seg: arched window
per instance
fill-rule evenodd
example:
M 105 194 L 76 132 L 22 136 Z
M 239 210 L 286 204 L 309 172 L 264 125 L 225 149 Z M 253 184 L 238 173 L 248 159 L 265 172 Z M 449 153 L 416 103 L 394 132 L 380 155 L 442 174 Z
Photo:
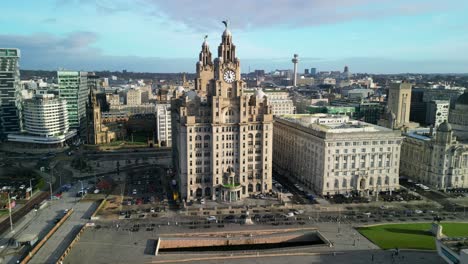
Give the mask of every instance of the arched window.
M 347 180 L 345 179 L 343 179 L 342 183 L 342 187 L 345 188 L 347 188 Z

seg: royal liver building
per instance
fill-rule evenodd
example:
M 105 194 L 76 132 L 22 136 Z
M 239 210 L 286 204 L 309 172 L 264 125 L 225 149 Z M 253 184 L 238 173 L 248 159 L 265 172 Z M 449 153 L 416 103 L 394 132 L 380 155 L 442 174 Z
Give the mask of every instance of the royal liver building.
M 224 21 L 226 28 L 222 36 L 222 41 L 218 48 L 218 56 L 213 60 L 209 45 L 205 37 L 196 67 L 197 76 L 195 80 L 195 90 L 187 91 L 180 87 L 175 91 L 175 98 L 172 102 L 172 122 L 174 165 L 179 181 L 180 195 L 182 199 L 191 200 L 199 198 L 209 198 L 222 201 L 235 201 L 253 194 L 270 192 L 272 183 L 272 155 L 273 121 L 271 108 L 263 94 L 246 95 L 243 91 L 246 85 L 241 79 L 240 61 L 236 56 L 236 47 L 232 41 L 232 35 L 228 28 L 228 22 Z

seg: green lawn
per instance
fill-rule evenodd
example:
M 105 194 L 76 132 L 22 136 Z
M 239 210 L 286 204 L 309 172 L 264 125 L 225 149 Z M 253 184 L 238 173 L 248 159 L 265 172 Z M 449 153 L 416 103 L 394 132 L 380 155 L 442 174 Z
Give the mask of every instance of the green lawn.
M 381 248 L 386 249 L 398 248 L 403 249 L 422 249 L 435 250 L 435 239 L 429 231 L 431 227 L 431 223 L 417 223 L 413 224 L 389 224 L 358 228 L 359 232 Z M 457 237 L 468 236 L 468 223 L 442 223 L 444 234 L 450 237 Z

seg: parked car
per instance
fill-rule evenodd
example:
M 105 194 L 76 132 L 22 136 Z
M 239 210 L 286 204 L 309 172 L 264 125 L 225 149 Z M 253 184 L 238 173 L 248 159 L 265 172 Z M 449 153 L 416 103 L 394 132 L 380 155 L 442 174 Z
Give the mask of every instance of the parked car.
M 229 222 L 235 222 L 236 219 L 234 215 L 229 215 L 225 217 L 224 216 L 224 221 Z
M 217 220 L 216 216 L 210 216 L 205 219 L 209 222 L 217 222 Z
M 299 215 L 304 213 L 304 211 L 302 210 L 297 210 L 293 212 L 295 216 L 296 215 Z
M 284 216 L 288 218 L 293 217 L 294 217 L 295 214 L 292 212 L 288 212 L 288 213 L 284 215 Z

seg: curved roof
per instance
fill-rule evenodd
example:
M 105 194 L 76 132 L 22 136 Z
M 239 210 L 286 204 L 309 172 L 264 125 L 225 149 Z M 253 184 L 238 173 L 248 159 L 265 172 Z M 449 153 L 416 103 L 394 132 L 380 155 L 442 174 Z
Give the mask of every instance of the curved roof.
M 448 132 L 452 131 L 452 127 L 451 126 L 447 121 L 446 119 L 442 124 L 440 124 L 437 130 L 437 131 L 444 132 Z
M 189 100 L 193 100 L 194 99 L 198 96 L 196 92 L 192 90 L 189 91 L 185 94 L 187 98 L 188 96 Z
M 178 86 L 177 88 L 177 92 L 181 93 L 184 92 L 185 92 L 185 88 L 182 86 Z
M 465 91 L 462 95 L 460 95 L 456 101 L 456 104 L 468 105 L 468 92 Z
M 232 35 L 230 31 L 229 29 L 228 31 L 227 27 L 223 33 L 223 36 L 231 36 Z

